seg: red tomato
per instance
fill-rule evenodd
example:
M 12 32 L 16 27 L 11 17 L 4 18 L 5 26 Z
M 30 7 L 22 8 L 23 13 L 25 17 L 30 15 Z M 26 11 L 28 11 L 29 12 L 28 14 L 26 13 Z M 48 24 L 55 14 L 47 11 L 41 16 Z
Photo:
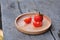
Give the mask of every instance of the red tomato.
M 34 17 L 34 21 L 39 22 L 43 20 L 43 16 L 41 15 L 35 15 Z
M 24 18 L 24 22 L 27 24 L 31 23 L 32 18 L 30 17 L 25 19 Z
M 34 27 L 41 27 L 42 26 L 42 22 L 33 22 Z

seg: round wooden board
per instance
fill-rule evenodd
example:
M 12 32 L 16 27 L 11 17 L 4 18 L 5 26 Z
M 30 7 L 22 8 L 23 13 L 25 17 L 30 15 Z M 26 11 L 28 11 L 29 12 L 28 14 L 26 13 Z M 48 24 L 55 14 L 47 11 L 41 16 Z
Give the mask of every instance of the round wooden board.
M 20 15 L 15 19 L 15 23 L 17 30 L 19 30 L 21 32 L 28 34 L 41 34 L 47 31 L 51 25 L 51 19 L 45 15 L 43 17 L 44 23 L 43 21 L 43 26 L 40 28 L 35 28 L 31 26 L 30 27 L 30 28 L 25 26 L 23 27 L 20 25 L 18 24 L 21 23 L 23 24 L 21 20 L 19 20 L 26 17 L 24 16 L 28 16 L 31 15 L 29 16 L 34 15 L 39 13 L 37 12 L 27 12 L 29 13 L 25 13 Z M 20 21 L 21 21 L 21 22 L 20 23 Z M 29 29 L 28 30 L 28 28 L 29 28 Z

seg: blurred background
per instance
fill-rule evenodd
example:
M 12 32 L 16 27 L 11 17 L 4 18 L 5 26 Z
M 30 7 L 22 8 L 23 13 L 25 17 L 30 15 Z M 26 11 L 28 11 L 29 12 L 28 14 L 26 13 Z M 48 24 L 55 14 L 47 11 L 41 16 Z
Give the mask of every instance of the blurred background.
M 2 29 L 2 25 L 1 16 L 1 5 L 0 7 L 0 29 Z
M 3 34 L 2 25 L 1 14 L 1 0 L 0 1 L 0 40 L 3 40 Z
M 0 1 L 0 29 L 2 29 L 2 25 L 1 16 L 1 0 Z

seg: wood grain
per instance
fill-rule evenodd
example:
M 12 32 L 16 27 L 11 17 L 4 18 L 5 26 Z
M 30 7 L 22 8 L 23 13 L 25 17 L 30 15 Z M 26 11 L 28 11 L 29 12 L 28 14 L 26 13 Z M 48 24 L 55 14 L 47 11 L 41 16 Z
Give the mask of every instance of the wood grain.
M 60 40 L 59 34 L 60 32 L 60 0 L 18 0 L 18 1 L 17 3 L 17 0 L 3 0 L 1 1 L 1 5 L 2 19 L 2 25 L 4 33 L 4 40 Z M 17 30 L 15 27 L 15 26 L 14 22 L 16 17 L 22 13 L 29 12 L 35 12 L 37 10 L 39 9 L 40 12 L 44 14 L 49 16 L 51 18 L 52 22 L 52 26 L 51 31 L 46 32 L 45 34 L 39 35 L 27 35 L 22 33 L 18 31 Z M 18 3 L 19 1 L 19 3 L 20 4 L 18 8 Z M 20 10 L 19 8 L 20 6 Z M 52 35 L 53 33 L 53 37 Z M 37 6 L 38 6 L 38 7 L 37 8 Z M 51 33 L 52 33 L 52 34 L 51 35 Z
M 20 32 L 19 33 L 15 27 L 15 23 L 14 25 L 15 18 L 19 15 L 20 15 L 19 9 L 18 8 L 17 1 L 15 0 L 2 0 L 1 7 L 2 11 L 1 9 L 2 13 L 2 24 L 4 36 L 4 40 L 19 40 L 23 39 L 22 40 L 25 38 L 22 38 L 26 36 L 24 35 Z

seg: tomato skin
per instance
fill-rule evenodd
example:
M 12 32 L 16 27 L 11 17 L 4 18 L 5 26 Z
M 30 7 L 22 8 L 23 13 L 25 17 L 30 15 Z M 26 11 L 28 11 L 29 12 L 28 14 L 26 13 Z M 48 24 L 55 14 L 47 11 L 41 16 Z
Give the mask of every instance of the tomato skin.
M 31 22 L 32 18 L 30 16 L 29 18 L 25 18 L 24 21 L 26 24 L 32 23 Z
M 35 15 L 34 17 L 34 21 L 39 22 L 43 20 L 43 16 L 39 15 Z
M 34 27 L 41 27 L 42 26 L 42 22 L 36 22 L 34 21 L 33 23 Z

